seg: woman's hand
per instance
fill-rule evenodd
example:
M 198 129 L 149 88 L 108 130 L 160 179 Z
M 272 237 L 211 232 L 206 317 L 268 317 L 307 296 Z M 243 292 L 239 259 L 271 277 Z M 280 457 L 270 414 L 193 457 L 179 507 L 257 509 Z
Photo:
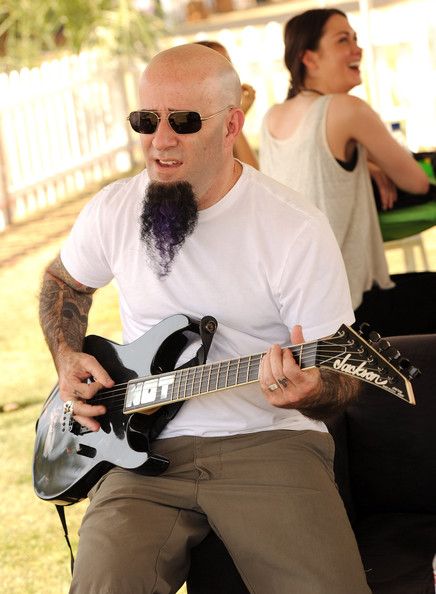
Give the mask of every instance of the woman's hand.
M 381 205 L 383 210 L 387 210 L 392 209 L 397 199 L 397 188 L 394 183 L 378 165 L 368 160 L 368 167 L 371 177 L 376 184 L 379 191 Z

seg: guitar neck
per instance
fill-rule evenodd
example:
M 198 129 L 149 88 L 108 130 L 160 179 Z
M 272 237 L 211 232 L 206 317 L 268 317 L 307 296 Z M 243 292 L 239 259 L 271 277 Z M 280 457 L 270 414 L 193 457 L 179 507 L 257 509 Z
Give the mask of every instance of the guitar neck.
M 364 381 L 392 394 L 411 404 L 415 403 L 413 392 L 410 382 L 420 371 L 404 358 L 384 339 L 378 340 L 382 352 L 367 342 L 351 328 L 342 325 L 334 335 L 314 341 L 288 347 L 301 369 L 316 367 L 323 367 Z M 150 409 L 198 396 L 209 394 L 258 381 L 260 364 L 265 352 L 230 360 L 181 369 L 159 375 L 135 379 L 128 382 L 124 402 L 124 413 L 145 412 Z M 397 368 L 392 364 L 392 360 L 397 361 Z
M 128 383 L 125 402 L 125 412 L 136 412 L 159 406 L 213 393 L 230 388 L 250 384 L 258 381 L 260 364 L 264 353 L 187 368 L 159 375 L 132 380 Z M 302 369 L 317 366 L 317 341 L 289 347 L 295 359 Z

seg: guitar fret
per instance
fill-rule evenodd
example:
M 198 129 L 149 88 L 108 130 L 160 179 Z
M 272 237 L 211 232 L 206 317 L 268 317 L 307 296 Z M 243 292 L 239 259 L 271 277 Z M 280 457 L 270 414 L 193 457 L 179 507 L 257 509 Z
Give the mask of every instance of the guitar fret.
M 240 364 L 241 360 L 240 357 L 237 361 L 235 373 L 235 381 L 234 385 L 238 385 L 239 381 Z
M 186 371 L 186 379 L 184 391 L 184 398 L 189 397 L 191 394 L 192 393 L 189 387 L 191 381 L 192 369 L 190 368 L 189 367 Z
M 224 362 L 220 362 L 218 365 L 218 372 L 217 385 L 217 389 L 222 389 L 226 387 L 226 379 L 225 374 L 222 368 L 223 368 Z
M 211 373 L 211 365 L 208 365 L 207 385 L 207 387 L 205 391 L 208 392 L 210 391 L 210 387 Z
M 204 394 L 208 392 L 209 382 L 210 365 L 202 365 L 202 370 L 200 382 L 200 393 Z
M 250 382 L 259 380 L 258 379 L 260 366 L 261 356 L 257 355 L 251 357 L 251 367 L 249 376 L 249 380 Z
M 193 368 L 188 368 L 187 371 L 186 383 L 185 390 L 185 397 L 188 397 L 192 395 L 193 391 L 193 381 L 195 370 L 193 374 Z
M 177 394 L 177 398 L 178 400 L 182 399 L 183 380 L 184 378 L 184 370 L 180 370 L 179 373 L 179 378 Z
M 248 382 L 249 377 L 250 365 L 250 361 L 251 357 L 247 357 L 249 358 L 246 358 L 246 362 L 247 366 L 246 373 L 245 382 Z
M 219 369 L 220 363 L 214 363 L 212 366 L 212 370 L 215 374 L 214 380 L 215 384 L 213 390 L 214 391 L 216 391 L 218 389 Z
M 227 370 L 226 368 L 224 387 L 228 387 L 229 385 L 229 376 L 231 361 L 228 361 L 227 364 Z
M 179 381 L 179 372 L 176 372 L 174 382 L 170 389 L 170 396 L 171 400 L 177 400 L 177 385 Z
M 192 396 L 199 393 L 198 392 L 196 389 L 196 381 L 197 367 L 192 367 L 191 370 L 192 374 L 191 381 L 191 388 L 189 396 Z
M 187 376 L 186 369 L 182 369 L 181 372 L 180 386 L 181 390 L 179 393 L 179 398 L 182 399 L 186 396 L 186 390 Z
M 201 367 L 195 368 L 194 378 L 194 382 L 193 382 L 196 386 L 196 390 L 195 392 L 197 395 L 201 393 L 201 379 L 202 381 L 203 370 L 204 366 L 199 366 Z M 193 392 L 194 394 L 194 389 Z
M 235 360 L 233 361 L 229 361 L 227 379 L 227 386 L 236 386 L 237 384 L 237 376 L 239 364 L 239 360 Z
M 247 367 L 248 363 L 247 361 L 247 357 L 244 357 L 240 359 L 240 363 L 239 365 L 237 383 L 238 385 L 246 383 L 248 369 Z

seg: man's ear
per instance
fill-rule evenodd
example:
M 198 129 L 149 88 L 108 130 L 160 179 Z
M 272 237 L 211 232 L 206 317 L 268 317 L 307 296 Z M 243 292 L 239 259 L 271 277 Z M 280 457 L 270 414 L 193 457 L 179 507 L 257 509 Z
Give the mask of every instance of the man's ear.
M 241 108 L 232 108 L 228 121 L 226 131 L 226 136 L 229 140 L 233 140 L 239 133 L 242 129 L 244 122 L 245 118 L 244 113 Z

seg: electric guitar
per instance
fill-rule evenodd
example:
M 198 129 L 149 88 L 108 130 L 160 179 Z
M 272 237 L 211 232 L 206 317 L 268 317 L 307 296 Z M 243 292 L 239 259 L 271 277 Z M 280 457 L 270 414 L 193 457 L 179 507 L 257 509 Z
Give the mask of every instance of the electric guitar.
M 150 446 L 150 430 L 155 416 L 171 408 L 166 406 L 234 387 L 258 381 L 259 368 L 263 353 L 230 360 L 174 369 L 180 355 L 193 340 L 197 321 L 181 314 L 166 318 L 133 343 L 121 345 L 95 335 L 85 337 L 84 351 L 95 356 L 116 383 L 112 388 L 99 390 L 90 403 L 105 404 L 107 412 L 98 419 L 102 427 L 95 433 L 78 424 L 65 410 L 56 384 L 45 403 L 37 424 L 33 466 L 33 481 L 35 492 L 39 498 L 61 505 L 72 504 L 86 497 L 88 491 L 111 467 L 118 466 L 147 474 L 161 474 L 167 467 L 170 461 L 152 453 Z M 421 373 L 393 347 L 376 333 L 366 330 L 366 341 L 363 337 L 365 327 L 358 333 L 343 324 L 333 336 L 289 347 L 300 368 L 323 367 L 358 378 L 382 389 L 410 404 L 415 403 L 410 381 Z M 216 327 L 216 320 L 207 317 L 209 325 Z

